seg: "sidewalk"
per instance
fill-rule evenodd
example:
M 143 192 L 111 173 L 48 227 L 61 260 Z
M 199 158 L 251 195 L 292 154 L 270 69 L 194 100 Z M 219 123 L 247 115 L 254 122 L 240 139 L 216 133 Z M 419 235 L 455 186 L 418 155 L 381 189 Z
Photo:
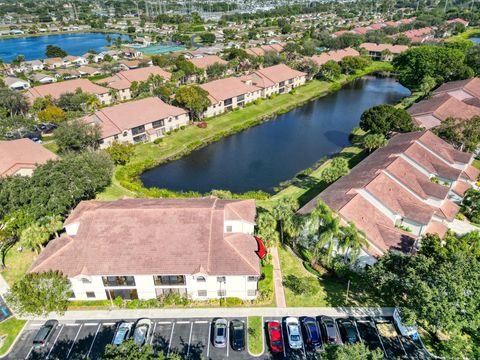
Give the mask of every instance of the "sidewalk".
M 56 319 L 60 321 L 91 320 L 107 320 L 130 319 L 136 319 L 144 317 L 151 318 L 204 318 L 227 317 L 269 316 L 273 317 L 296 316 L 315 316 L 324 315 L 336 317 L 357 316 L 392 316 L 394 308 L 371 308 L 349 307 L 342 307 L 332 308 L 318 307 L 274 308 L 269 308 L 258 307 L 254 308 L 199 308 L 151 309 L 130 309 L 96 310 L 68 311 L 63 315 L 53 313 L 49 315 L 48 319 Z M 46 320 L 47 318 L 33 317 L 20 317 L 26 320 Z
M 276 301 L 277 308 L 286 308 L 286 303 L 283 285 L 282 275 L 277 247 L 272 247 L 270 250 L 271 256 L 272 254 L 273 269 L 274 289 Z

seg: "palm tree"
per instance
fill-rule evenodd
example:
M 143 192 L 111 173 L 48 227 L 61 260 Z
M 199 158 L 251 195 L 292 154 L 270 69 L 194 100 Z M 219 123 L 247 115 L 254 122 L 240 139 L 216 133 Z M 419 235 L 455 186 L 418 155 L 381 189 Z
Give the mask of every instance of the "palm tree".
M 41 223 L 46 229 L 50 234 L 55 234 L 56 238 L 57 237 L 59 236 L 58 232 L 63 228 L 63 218 L 59 215 L 50 215 L 43 218 Z
M 20 243 L 24 246 L 33 250 L 38 254 L 41 249 L 43 249 L 43 245 L 47 242 L 50 236 L 48 230 L 44 227 L 36 223 L 34 223 L 22 231 L 20 237 Z
M 285 230 L 290 236 L 294 233 L 295 229 L 293 221 L 294 211 L 298 206 L 297 202 L 292 198 L 286 197 L 277 202 L 275 206 L 273 207 L 272 212 L 273 217 L 277 220 L 280 231 L 280 237 L 282 246 L 284 243 L 284 234 Z
M 319 251 L 327 246 L 327 262 L 329 265 L 333 256 L 333 251 L 336 237 L 338 236 L 340 227 L 340 222 L 339 218 L 335 216 L 328 206 L 323 201 L 319 201 L 311 213 L 307 222 L 306 223 L 307 231 L 311 240 L 310 242 L 313 243 L 313 255 L 311 260 L 314 264 L 318 259 Z
M 341 228 L 341 232 L 338 239 L 338 246 L 340 250 L 344 252 L 344 261 L 347 262 L 348 255 L 350 255 L 350 262 L 354 263 L 360 253 L 361 249 L 368 246 L 368 243 L 366 239 L 366 234 L 362 231 L 357 229 L 354 223 L 349 222 L 347 226 Z
M 89 95 L 85 103 L 87 111 L 89 112 L 93 112 L 98 106 L 99 105 L 99 101 L 97 97 L 96 96 L 92 94 L 93 95 Z

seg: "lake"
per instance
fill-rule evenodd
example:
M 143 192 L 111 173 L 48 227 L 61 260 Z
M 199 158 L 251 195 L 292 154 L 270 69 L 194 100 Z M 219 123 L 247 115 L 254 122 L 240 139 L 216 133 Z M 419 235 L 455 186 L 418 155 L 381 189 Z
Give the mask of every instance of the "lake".
M 157 187 L 180 191 L 194 190 L 205 193 L 213 189 L 229 190 L 236 193 L 240 193 L 251 190 L 261 190 L 272 193 L 275 186 L 284 181 L 290 179 L 298 172 L 311 166 L 321 158 L 333 155 L 349 144 L 348 137 L 353 128 L 358 127 L 361 114 L 370 107 L 384 103 L 393 104 L 410 95 L 410 91 L 393 79 L 368 76 L 349 83 L 338 91 L 310 102 L 289 112 L 279 116 L 275 119 L 226 138 L 195 151 L 181 159 L 158 166 L 143 173 L 141 179 L 146 187 Z
M 94 50 L 98 52 L 105 50 L 108 45 L 106 38 L 108 35 L 113 38 L 120 36 L 119 34 L 93 33 L 84 33 L 62 34 L 39 36 L 4 39 L 0 40 L 0 57 L 4 62 L 9 63 L 18 55 L 24 55 L 27 60 L 42 59 L 46 58 L 45 51 L 47 45 L 53 45 L 58 46 L 65 50 L 70 55 L 82 55 L 89 50 Z M 128 39 L 128 36 L 123 36 L 124 39 Z
M 480 36 L 473 36 L 475 37 L 470 37 L 470 40 L 473 42 L 477 44 L 480 44 Z

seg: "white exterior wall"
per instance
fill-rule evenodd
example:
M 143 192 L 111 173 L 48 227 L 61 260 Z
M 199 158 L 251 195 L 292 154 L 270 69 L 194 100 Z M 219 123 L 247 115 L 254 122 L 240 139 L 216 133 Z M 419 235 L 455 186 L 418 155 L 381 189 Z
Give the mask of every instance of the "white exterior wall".
M 217 299 L 223 297 L 236 297 L 245 300 L 252 300 L 256 298 L 257 288 L 257 278 L 253 281 L 249 281 L 247 276 L 225 276 L 226 282 L 219 282 L 216 275 L 185 275 L 186 285 L 170 286 L 156 286 L 154 282 L 154 275 L 135 275 L 135 286 L 104 287 L 102 276 L 85 276 L 81 275 L 70 279 L 71 284 L 71 288 L 75 295 L 71 300 L 109 300 L 105 289 L 136 289 L 140 300 L 156 299 L 156 289 L 162 289 L 178 288 L 185 289 L 189 298 L 193 300 L 200 300 Z M 206 296 L 199 296 L 199 290 L 206 290 Z M 96 297 L 87 297 L 87 292 L 93 292 Z M 219 291 L 225 290 L 225 296 L 220 296 Z M 196 280 L 201 276 L 205 277 L 205 281 Z
M 227 233 L 233 232 L 234 233 L 240 233 L 253 234 L 254 232 L 254 224 L 248 223 L 249 222 L 234 220 L 236 221 L 229 220 L 225 220 L 224 223 L 224 232 Z M 227 227 L 230 227 L 231 225 L 231 230 Z
M 134 137 L 144 134 L 146 135 L 146 141 L 152 141 L 159 137 L 163 137 L 166 132 L 188 125 L 189 121 L 189 116 L 187 112 L 176 117 L 170 117 L 164 118 L 164 126 L 156 129 L 155 133 L 151 134 L 150 135 L 148 131 L 153 129 L 152 123 L 145 124 L 145 132 L 138 134 L 134 136 L 131 129 L 126 129 L 120 134 L 106 138 L 102 139 L 103 143 L 99 147 L 103 149 L 109 147 L 114 141 L 123 142 L 134 143 Z
M 18 170 L 12 175 L 30 176 L 32 176 L 34 169 L 28 168 L 22 168 Z
M 229 109 L 234 109 L 239 107 L 237 100 L 238 96 L 232 98 L 231 97 L 232 101 L 231 105 L 225 106 L 224 100 L 217 103 L 210 105 L 203 114 L 201 118 L 206 118 L 215 116 L 223 113 Z M 254 92 L 244 94 L 243 105 L 253 102 L 257 99 L 262 97 L 262 92 L 263 91 L 259 90 Z
M 107 92 L 108 93 L 100 94 L 96 94 L 97 97 L 100 103 L 100 104 L 104 105 L 108 105 L 112 103 L 113 101 L 113 99 L 111 95 Z

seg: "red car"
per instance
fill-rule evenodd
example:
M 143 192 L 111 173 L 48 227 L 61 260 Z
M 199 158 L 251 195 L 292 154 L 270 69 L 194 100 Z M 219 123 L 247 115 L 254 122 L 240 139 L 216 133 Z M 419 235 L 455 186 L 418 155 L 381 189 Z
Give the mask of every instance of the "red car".
M 268 329 L 270 345 L 270 348 L 273 353 L 281 353 L 284 351 L 284 347 L 283 343 L 282 334 L 281 324 L 280 323 L 275 321 L 271 321 L 270 323 L 269 321 L 267 327 Z

